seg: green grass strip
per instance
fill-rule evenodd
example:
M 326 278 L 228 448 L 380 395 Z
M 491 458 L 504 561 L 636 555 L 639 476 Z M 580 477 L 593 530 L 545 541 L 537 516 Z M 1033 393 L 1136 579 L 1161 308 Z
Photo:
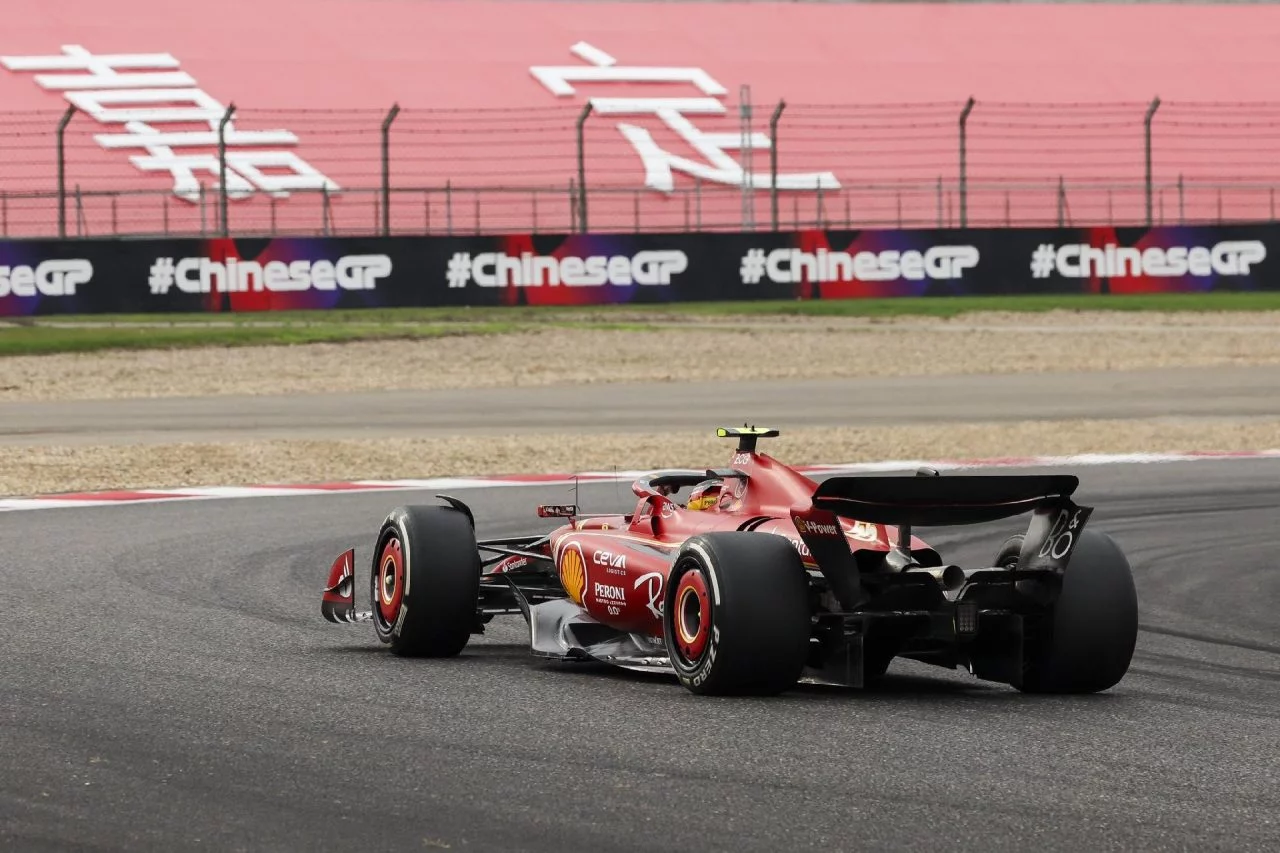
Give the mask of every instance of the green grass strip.
M 657 328 L 664 319 L 674 322 L 726 317 L 810 316 L 886 318 L 912 316 L 951 318 L 977 312 L 1116 311 L 1175 312 L 1280 311 L 1280 292 L 1223 292 L 1180 294 L 1011 296 L 736 302 L 552 307 L 421 308 L 276 312 L 71 316 L 46 316 L 30 318 L 0 318 L 0 355 L 89 352 L 113 349 L 154 349 L 217 346 L 281 345 L 366 340 L 430 338 L 445 335 L 497 334 L 536 328 L 587 328 L 625 331 Z

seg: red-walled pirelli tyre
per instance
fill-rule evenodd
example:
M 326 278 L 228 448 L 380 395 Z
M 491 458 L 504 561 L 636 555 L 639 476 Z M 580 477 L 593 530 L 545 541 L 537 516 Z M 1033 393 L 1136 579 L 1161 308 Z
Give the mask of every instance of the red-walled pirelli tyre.
M 1063 574 L 1061 591 L 1047 616 L 1028 621 L 1022 683 L 1016 686 L 1028 693 L 1093 693 L 1107 690 L 1119 682 L 1127 672 L 1135 648 L 1138 626 L 1137 595 L 1128 560 L 1117 544 L 1106 534 L 1085 530 Z
M 465 647 L 475 625 L 481 563 L 474 532 L 466 515 L 451 506 L 401 506 L 391 511 L 378 533 L 371 573 L 372 619 L 378 638 L 399 655 L 435 657 L 456 656 Z
M 693 537 L 682 546 L 675 558 L 664 596 L 663 617 L 665 641 L 674 670 L 684 687 L 697 694 L 744 694 L 773 695 L 791 688 L 799 680 L 808 655 L 811 632 L 807 574 L 798 553 L 787 539 L 771 534 L 752 532 L 716 532 Z

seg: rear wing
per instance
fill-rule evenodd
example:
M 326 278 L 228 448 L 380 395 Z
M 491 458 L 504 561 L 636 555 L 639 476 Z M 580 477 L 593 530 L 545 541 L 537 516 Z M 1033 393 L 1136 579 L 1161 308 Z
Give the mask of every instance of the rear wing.
M 1078 478 L 1071 475 L 962 475 L 942 477 L 837 477 L 821 482 L 813 494 L 813 506 L 844 517 L 882 524 L 936 526 L 974 524 L 1003 519 L 1029 512 L 1048 500 L 1069 498 L 1080 484 Z
M 838 518 L 898 526 L 898 552 L 906 566 L 913 562 L 909 551 L 912 525 L 937 526 L 977 524 L 1009 518 L 1026 513 L 1032 513 L 1018 561 L 1018 570 L 1062 572 L 1093 509 L 1078 505 L 1071 499 L 1080 481 L 1073 475 L 975 475 L 941 476 L 923 471 L 917 477 L 836 477 L 821 482 L 814 491 L 811 509 L 792 511 L 799 533 L 821 566 L 825 560 L 832 570 L 841 565 L 852 566 L 851 555 Z

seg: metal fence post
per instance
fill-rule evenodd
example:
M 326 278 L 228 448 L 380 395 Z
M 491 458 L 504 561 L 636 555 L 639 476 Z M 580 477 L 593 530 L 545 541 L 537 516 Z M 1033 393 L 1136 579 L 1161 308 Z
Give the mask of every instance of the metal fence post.
M 58 220 L 59 238 L 66 238 L 66 196 L 65 173 L 65 130 L 75 113 L 77 108 L 72 104 L 62 116 L 57 127 L 56 136 Z
M 585 160 L 584 127 L 586 121 L 593 109 L 593 104 L 589 99 L 577 120 L 576 127 L 577 160 L 578 176 L 578 224 L 581 232 L 586 233 L 588 229 L 587 206 L 587 191 L 585 175 Z
M 389 134 L 392 123 L 401 110 L 396 102 L 390 109 L 381 126 L 382 209 L 383 207 L 382 228 L 384 237 L 390 235 L 390 184 L 389 161 Z
M 739 89 L 740 151 L 742 178 L 741 213 L 743 231 L 754 231 L 754 182 L 752 136 L 751 124 L 753 115 L 750 88 L 749 84 L 742 84 Z
M 229 236 L 228 198 L 226 176 L 226 154 L 225 129 L 231 118 L 236 108 L 234 103 L 231 103 L 220 121 L 218 128 L 219 191 L 220 195 L 220 216 L 221 232 L 223 237 Z
M 451 179 L 447 179 L 445 186 L 446 229 L 446 235 L 453 236 L 453 223 L 452 194 Z
M 1161 103 L 1159 97 L 1155 97 L 1149 105 L 1144 118 L 1145 175 L 1146 215 L 1146 223 L 1149 228 L 1153 223 L 1153 173 L 1152 150 L 1152 126 L 1153 118 Z
M 967 120 L 975 104 L 975 98 L 969 97 L 960 115 L 959 122 L 959 192 L 960 228 L 967 227 Z
M 778 172 L 778 139 L 777 132 L 781 115 L 786 106 L 785 101 L 780 99 L 771 116 L 769 124 L 770 144 L 770 172 L 771 216 L 772 230 L 777 232 L 779 225 L 777 176 Z
M 1066 192 L 1064 178 L 1060 175 L 1058 186 L 1058 206 L 1057 204 L 1058 224 L 1059 228 L 1064 227 L 1065 223 Z

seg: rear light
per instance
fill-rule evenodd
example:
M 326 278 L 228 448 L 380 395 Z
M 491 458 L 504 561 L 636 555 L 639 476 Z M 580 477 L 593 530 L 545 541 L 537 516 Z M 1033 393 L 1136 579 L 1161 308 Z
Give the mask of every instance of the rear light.
M 955 631 L 961 635 L 972 635 L 977 633 L 978 621 L 978 606 L 973 603 L 961 603 L 956 606 L 955 613 Z

